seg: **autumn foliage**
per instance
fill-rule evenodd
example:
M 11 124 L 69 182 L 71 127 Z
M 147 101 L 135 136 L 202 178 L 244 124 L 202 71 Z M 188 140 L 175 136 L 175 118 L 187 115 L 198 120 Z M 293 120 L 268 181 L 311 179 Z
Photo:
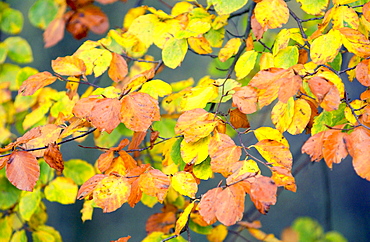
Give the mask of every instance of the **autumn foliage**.
M 148 235 L 144 241 L 183 240 L 181 233 L 191 230 L 207 235 L 208 241 L 222 241 L 227 235 L 229 226 L 237 224 L 258 239 L 278 239 L 261 231 L 257 221 L 248 224 L 245 212 L 245 199 L 247 195 L 260 213 L 265 215 L 278 201 L 278 188 L 297 191 L 293 170 L 293 156 L 285 134 L 298 135 L 304 133 L 311 135 L 300 150 L 316 162 L 323 159 L 330 168 L 348 156 L 352 157 L 353 168 L 360 177 L 370 180 L 370 157 L 365 151 L 370 144 L 370 95 L 367 89 L 356 99 L 349 99 L 348 81 L 358 82 L 366 88 L 370 86 L 370 2 L 348 0 L 297 0 L 305 14 L 298 17 L 287 0 L 238 0 L 232 1 L 208 0 L 206 5 L 191 1 L 176 2 L 163 11 L 150 6 L 139 6 L 130 9 L 125 16 L 122 28 L 110 29 L 107 16 L 95 3 L 110 4 L 115 0 L 36 1 L 34 8 L 55 9 L 55 14 L 48 19 L 39 20 L 31 14 L 35 25 L 45 30 L 44 36 L 45 47 L 57 45 L 67 30 L 77 39 L 85 38 L 89 31 L 106 35 L 98 41 L 86 40 L 76 51 L 51 61 L 52 71 L 39 71 L 30 67 L 18 68 L 19 74 L 13 79 L 7 76 L 0 84 L 1 115 L 0 128 L 1 153 L 0 166 L 5 172 L 0 175 L 1 183 L 12 183 L 1 191 L 11 194 L 0 208 L 19 214 L 21 221 L 29 226 L 35 239 L 40 239 L 45 232 L 59 241 L 60 235 L 53 228 L 46 226 L 41 217 L 46 213 L 42 198 L 64 204 L 74 203 L 76 199 L 83 200 L 82 221 L 92 219 L 93 210 L 97 207 L 108 213 L 116 210 L 126 203 L 133 207 L 140 201 L 146 205 L 162 204 L 161 212 L 148 216 L 146 228 Z M 182 71 L 181 64 L 189 51 L 207 58 L 213 58 L 223 78 L 206 75 L 195 84 L 193 79 L 163 81 L 155 76 L 165 68 Z M 101 155 L 94 161 L 87 162 L 76 158 L 65 162 L 59 147 L 68 142 L 79 141 L 91 134 L 97 146 L 81 148 L 101 150 Z M 6 56 L 17 63 L 29 63 L 33 59 L 27 41 L 18 37 L 8 37 L 0 46 L 0 62 L 3 68 L 11 68 L 5 63 Z M 264 109 L 269 111 L 273 127 L 259 126 L 251 129 L 248 116 Z M 245 18 L 247 23 L 240 34 L 229 23 L 237 18 Z M 205 191 L 199 189 L 209 179 L 219 179 L 219 185 Z M 25 231 L 9 227 L 9 238 L 23 238 Z M 1 10 L 10 21 L 17 21 L 8 16 L 16 10 L 4 5 Z M 105 74 L 111 83 L 108 87 L 99 86 L 99 78 Z M 55 82 L 65 82 L 65 90 L 59 91 L 49 86 Z M 17 29 L 5 23 L 3 29 L 11 34 L 18 34 Z M 161 55 L 154 57 L 148 54 L 149 48 L 159 48 Z M 285 28 L 288 21 L 295 24 L 295 28 Z M 246 145 L 245 140 L 258 140 L 251 145 Z M 27 208 L 22 208 L 22 200 L 29 204 Z M 129 235 L 116 241 L 128 241 Z M 90 86 L 82 92 L 81 85 Z M 18 93 L 12 100 L 11 91 Z M 21 52 L 13 47 L 20 46 Z

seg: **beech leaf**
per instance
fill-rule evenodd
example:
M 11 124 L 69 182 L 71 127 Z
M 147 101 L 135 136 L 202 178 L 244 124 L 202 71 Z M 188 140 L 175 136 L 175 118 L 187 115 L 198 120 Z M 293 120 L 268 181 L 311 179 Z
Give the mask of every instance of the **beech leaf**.
M 18 91 L 18 94 L 22 94 L 24 96 L 28 96 L 33 94 L 39 89 L 53 83 L 57 80 L 57 77 L 53 76 L 50 72 L 44 71 L 46 72 L 41 72 L 31 76 L 26 80 L 24 81 Z
M 61 75 L 72 76 L 78 76 L 84 74 L 86 70 L 86 67 L 83 61 L 75 56 L 68 56 L 64 57 L 59 57 L 55 60 L 52 60 L 52 67 L 53 71 Z
M 179 171 L 172 176 L 171 181 L 171 186 L 178 192 L 183 195 L 187 196 L 191 198 L 195 198 L 195 195 L 198 190 L 198 187 L 196 181 L 194 177 L 191 173 L 184 171 Z

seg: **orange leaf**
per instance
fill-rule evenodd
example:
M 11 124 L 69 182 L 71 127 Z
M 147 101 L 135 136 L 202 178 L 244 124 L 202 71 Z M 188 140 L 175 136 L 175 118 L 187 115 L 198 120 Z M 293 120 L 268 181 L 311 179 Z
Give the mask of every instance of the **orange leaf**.
M 122 237 L 117 240 L 113 241 L 110 242 L 126 242 L 132 237 L 130 236 L 125 236 L 127 237 Z
M 14 151 L 10 156 L 9 160 L 7 161 L 6 168 L 6 174 L 9 181 L 16 187 L 21 190 L 32 191 L 39 177 L 40 173 L 40 168 L 37 160 L 35 156 L 28 152 L 24 151 Z
M 363 15 L 367 21 L 370 21 L 370 2 L 369 2 L 365 4 L 362 9 Z
M 342 159 L 346 158 L 348 154 L 345 141 L 346 140 L 348 139 L 348 134 L 346 133 L 341 132 L 341 130 L 327 130 L 323 132 L 325 132 L 322 149 L 323 151 L 323 156 L 328 167 L 331 168 L 333 163 L 340 163 Z
M 53 143 L 49 144 L 47 149 L 45 150 L 44 155 L 45 162 L 52 168 L 60 172 L 62 172 L 64 168 L 64 163 L 63 159 L 62 154 L 59 149 L 59 147 L 56 143 Z
M 77 199 L 81 200 L 85 198 L 87 196 L 91 195 L 97 185 L 103 178 L 107 177 L 107 175 L 101 174 L 97 174 L 87 180 L 80 188 L 77 195 Z
M 78 9 L 78 18 L 79 22 L 86 26 L 92 31 L 97 34 L 103 34 L 108 30 L 109 26 L 109 22 L 108 17 L 103 13 L 99 7 L 92 5 L 88 5 Z
M 120 119 L 126 126 L 128 128 L 134 131 L 141 132 L 139 131 L 145 132 L 149 127 L 153 121 L 160 121 L 160 114 L 159 110 L 158 101 L 149 95 L 145 93 L 133 92 L 122 98 L 122 104 L 120 112 Z
M 311 161 L 319 161 L 323 158 L 323 154 L 322 150 L 325 134 L 325 132 L 320 132 L 310 137 L 305 143 L 302 147 L 301 151 L 304 153 L 308 154 L 311 158 Z
M 198 206 L 199 206 L 199 212 L 202 217 L 203 217 L 204 221 L 208 223 L 208 224 L 212 224 L 217 221 L 216 216 L 216 211 L 218 202 L 217 200 L 218 194 L 222 192 L 222 188 L 218 187 L 209 190 L 203 195 Z
M 95 96 L 89 96 L 91 97 L 86 97 L 79 100 L 75 105 L 72 111 L 75 116 L 79 118 L 87 118 L 90 116 L 92 108 L 99 99 Z
M 170 178 L 159 170 L 155 169 L 152 169 L 145 173 L 141 175 L 140 174 L 139 183 L 140 187 L 142 191 L 148 195 L 157 197 L 158 201 L 162 203 L 167 193 L 170 183 Z
M 160 213 L 156 213 L 150 216 L 147 221 L 146 224 L 146 231 L 148 235 L 152 232 L 156 231 L 160 231 L 164 233 L 169 233 L 171 229 L 175 227 L 176 217 L 175 213 L 173 211 L 169 211 L 169 212 Z
M 65 18 L 59 17 L 61 18 L 56 18 L 52 21 L 51 21 L 46 29 L 43 34 L 43 37 L 45 44 L 44 43 L 44 48 L 48 48 L 53 46 L 57 44 L 59 41 L 63 39 L 64 35 L 65 27 L 66 23 L 64 19 Z
M 249 114 L 253 113 L 257 111 L 257 92 L 253 87 L 247 86 L 243 86 L 245 87 L 237 87 L 233 89 L 236 91 L 233 95 L 232 100 L 233 98 L 233 105 L 235 105 L 241 112 L 245 114 Z
M 369 66 L 370 62 L 368 59 L 364 59 L 366 60 L 361 61 L 356 67 L 355 71 L 357 80 L 363 85 L 368 87 L 369 85 L 370 87 L 370 79 Z
M 122 56 L 116 53 L 112 53 L 112 58 L 108 72 L 108 76 L 115 82 L 117 83 L 118 82 L 123 81 L 126 76 L 128 72 L 127 62 L 125 60 Z
M 98 163 L 98 169 L 102 172 L 104 172 L 109 169 L 114 158 L 114 151 L 110 150 L 107 151 L 100 155 L 97 161 Z
M 14 142 L 14 146 L 21 144 L 27 143 L 29 141 L 36 138 L 40 137 L 42 135 L 41 128 L 40 126 L 33 128 L 25 133 L 22 137 L 17 138 L 16 142 Z
M 180 116 L 176 124 L 175 129 L 175 133 L 179 135 L 184 135 L 184 138 L 187 143 L 193 143 L 198 141 L 203 138 L 207 137 L 215 128 L 218 125 L 219 121 L 213 114 L 209 113 L 203 109 L 197 108 L 185 112 Z
M 211 139 L 209 146 L 209 155 L 211 159 L 211 167 L 213 172 L 226 173 L 230 172 L 233 164 L 239 161 L 241 154 L 241 147 L 235 145 L 234 141 L 227 135 L 221 133 L 215 132 L 214 136 Z
M 260 177 L 252 178 L 251 181 L 251 185 L 249 194 L 252 201 L 253 202 L 260 213 L 265 214 L 267 213 L 271 205 L 274 205 L 276 202 L 276 197 L 277 187 L 273 180 L 271 178 L 263 176 L 258 176 Z
M 347 48 L 349 52 L 351 52 L 360 57 L 365 58 L 370 56 L 370 42 L 366 36 L 364 35 L 359 31 L 348 27 L 345 27 L 337 29 L 341 32 L 343 45 Z
M 24 148 L 29 149 L 37 148 L 49 145 L 51 143 L 57 142 L 60 136 L 62 128 L 59 126 L 55 124 L 47 124 L 43 126 L 39 126 L 41 133 L 41 135 L 30 140 L 25 143 Z M 30 153 L 37 157 L 42 157 L 44 154 L 44 150 L 36 150 L 34 151 L 30 151 Z
M 262 38 L 264 33 L 269 28 L 266 26 L 262 27 L 262 26 L 257 20 L 255 16 L 255 14 L 253 14 L 251 20 L 251 25 L 253 33 L 258 41 L 260 39 Z
M 119 100 L 115 98 L 102 98 L 104 99 L 99 99 L 94 102 L 94 105 L 91 110 L 90 117 L 91 123 L 97 128 L 102 131 L 107 131 L 105 132 L 110 133 L 119 125 L 120 121 L 119 116 L 121 105 Z
M 293 75 L 295 76 L 290 76 L 286 78 L 284 78 L 279 89 L 278 95 L 278 99 L 282 102 L 286 103 L 290 97 L 294 96 L 299 90 L 301 88 L 302 84 L 302 78 L 298 75 Z
M 245 193 L 243 188 L 240 184 L 236 183 L 236 184 L 227 187 L 219 193 L 217 195 L 217 207 L 216 216 L 218 220 L 226 226 L 230 226 L 241 220 L 243 216 L 244 208 Z
M 295 180 L 291 173 L 290 169 L 286 168 L 287 167 L 274 166 L 270 168 L 272 172 L 272 177 L 270 178 L 274 181 L 277 186 L 284 186 L 284 188 L 291 191 L 296 192 L 296 185 Z
M 356 172 L 360 177 L 370 180 L 370 156 L 366 151 L 369 146 L 370 148 L 370 131 L 365 128 L 360 126 L 356 128 L 350 135 L 349 133 L 349 138 L 347 144 L 347 148 L 349 153 L 353 159 L 353 165 Z
M 67 56 L 65 57 L 59 57 L 55 60 L 52 60 L 52 67 L 53 71 L 61 75 L 72 76 L 77 76 L 81 75 L 85 73 L 86 69 L 85 63 L 80 59 L 74 56 Z
M 340 94 L 338 89 L 335 85 L 320 77 L 314 77 L 312 78 L 307 81 L 312 92 L 317 98 L 321 106 L 324 110 L 329 111 L 336 110 L 338 107 L 340 103 Z
M 127 171 L 125 164 L 121 156 L 119 156 L 114 158 L 110 164 L 109 168 L 104 171 L 105 174 L 108 175 L 113 174 L 111 175 L 116 175 L 118 174 L 123 176 L 126 175 Z
M 104 213 L 112 212 L 116 210 L 122 206 L 127 201 L 131 191 L 131 186 L 127 178 L 113 176 L 109 176 L 102 179 L 96 186 L 93 192 L 93 198 L 97 206 L 103 209 Z
M 53 76 L 50 72 L 44 71 L 31 76 L 24 81 L 18 91 L 18 95 L 22 94 L 24 96 L 32 95 L 33 94 L 39 89 L 53 83 L 57 80 L 57 77 Z

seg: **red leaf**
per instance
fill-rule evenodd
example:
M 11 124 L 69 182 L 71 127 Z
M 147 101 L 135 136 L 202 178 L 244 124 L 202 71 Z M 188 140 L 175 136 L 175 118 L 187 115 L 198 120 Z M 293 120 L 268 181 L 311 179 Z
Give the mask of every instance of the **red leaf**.
M 24 151 L 14 151 L 11 155 L 6 165 L 6 174 L 9 181 L 20 190 L 32 191 L 39 177 L 40 173 L 40 168 L 37 160 L 35 156 L 34 156 L 28 152 Z

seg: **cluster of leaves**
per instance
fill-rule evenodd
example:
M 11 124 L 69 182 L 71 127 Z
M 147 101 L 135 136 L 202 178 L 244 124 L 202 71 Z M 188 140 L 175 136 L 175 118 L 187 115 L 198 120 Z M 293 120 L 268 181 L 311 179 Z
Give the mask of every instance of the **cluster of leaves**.
M 343 0 L 323 1 L 297 0 L 307 15 L 322 16 L 300 19 L 283 0 L 236 1 L 208 0 L 206 7 L 194 1 L 178 2 L 167 13 L 149 6 L 141 6 L 130 9 L 124 19 L 123 28 L 110 30 L 105 37 L 97 41 L 85 41 L 74 54 L 51 61 L 52 72 L 41 72 L 29 67 L 21 68 L 12 64 L 1 64 L 1 130 L 0 141 L 4 144 L 0 161 L 2 190 L 0 204 L 1 210 L 9 210 L 9 214 L 0 219 L 0 236 L 17 241 L 26 236 L 23 224 L 28 224 L 34 238 L 50 237 L 57 241 L 61 240 L 59 234 L 51 227 L 44 225 L 47 217 L 42 198 L 64 204 L 74 203 L 76 198 L 83 200 L 82 221 L 91 219 L 94 207 L 99 207 L 105 212 L 115 211 L 127 202 L 133 208 L 139 201 L 150 207 L 158 202 L 163 204 L 162 211 L 149 217 L 146 226 L 148 235 L 144 241 L 173 240 L 183 241 L 181 233 L 190 229 L 201 234 L 206 234 L 209 241 L 222 241 L 227 235 L 228 227 L 237 223 L 260 240 L 267 236 L 254 225 L 243 222 L 246 193 L 261 214 L 266 214 L 271 206 L 276 203 L 278 186 L 294 192 L 297 188 L 292 173 L 292 155 L 284 131 L 297 136 L 305 131 L 312 135 L 301 149 L 310 156 L 313 162 L 323 158 L 329 167 L 350 155 L 356 172 L 361 177 L 370 180 L 370 161 L 364 150 L 370 141 L 370 121 L 369 90 L 364 91 L 358 99 L 350 101 L 342 78 L 346 76 L 352 81 L 356 80 L 366 87 L 370 86 L 369 68 L 370 46 L 370 4 L 363 1 Z M 44 38 L 46 46 L 52 46 L 62 39 L 65 27 L 77 38 L 84 38 L 88 31 L 103 33 L 108 29 L 107 18 L 91 1 L 37 1 L 31 10 L 38 11 L 44 3 L 57 8 L 47 19 L 38 20 L 39 26 L 45 28 Z M 193 79 L 168 83 L 155 77 L 165 67 L 177 69 L 189 51 L 215 59 L 221 65 L 229 64 L 221 79 L 204 76 L 195 86 Z M 96 147 L 103 152 L 96 161 L 95 167 L 79 159 L 64 161 L 58 146 L 71 141 L 80 141 L 93 132 Z M 0 45 L 0 62 L 4 62 L 7 56 L 14 61 L 24 64 L 33 60 L 29 45 L 17 37 L 10 37 Z M 255 113 L 268 105 L 272 105 L 271 118 L 274 127 L 257 127 L 251 131 L 247 115 Z M 218 186 L 199 195 L 198 187 L 213 177 L 223 177 Z M 248 21 L 242 34 L 234 33 L 229 24 L 235 18 L 244 18 Z M 297 28 L 283 28 L 279 30 L 273 43 L 269 43 L 272 29 L 280 28 L 290 20 L 297 24 Z M 113 84 L 104 88 L 99 86 L 98 80 L 105 72 Z M 147 53 L 153 44 L 162 51 L 158 61 Z M 57 81 L 65 82 L 67 91 L 59 91 L 47 86 Z M 12 142 L 10 128 L 13 124 L 22 135 Z M 14 30 L 15 25 L 4 21 L 1 28 Z M 4 13 L 17 11 L 3 4 L 0 10 Z M 257 143 L 246 146 L 244 139 L 257 138 Z M 80 96 L 78 90 L 80 85 L 90 85 Z M 18 91 L 18 97 L 11 101 L 11 91 Z M 347 66 L 341 63 L 343 57 L 351 58 Z M 254 148 L 263 159 L 254 156 Z M 262 175 L 261 166 L 269 171 Z M 140 155 L 142 151 L 149 151 L 149 155 Z M 128 236 L 118 241 L 128 241 Z

